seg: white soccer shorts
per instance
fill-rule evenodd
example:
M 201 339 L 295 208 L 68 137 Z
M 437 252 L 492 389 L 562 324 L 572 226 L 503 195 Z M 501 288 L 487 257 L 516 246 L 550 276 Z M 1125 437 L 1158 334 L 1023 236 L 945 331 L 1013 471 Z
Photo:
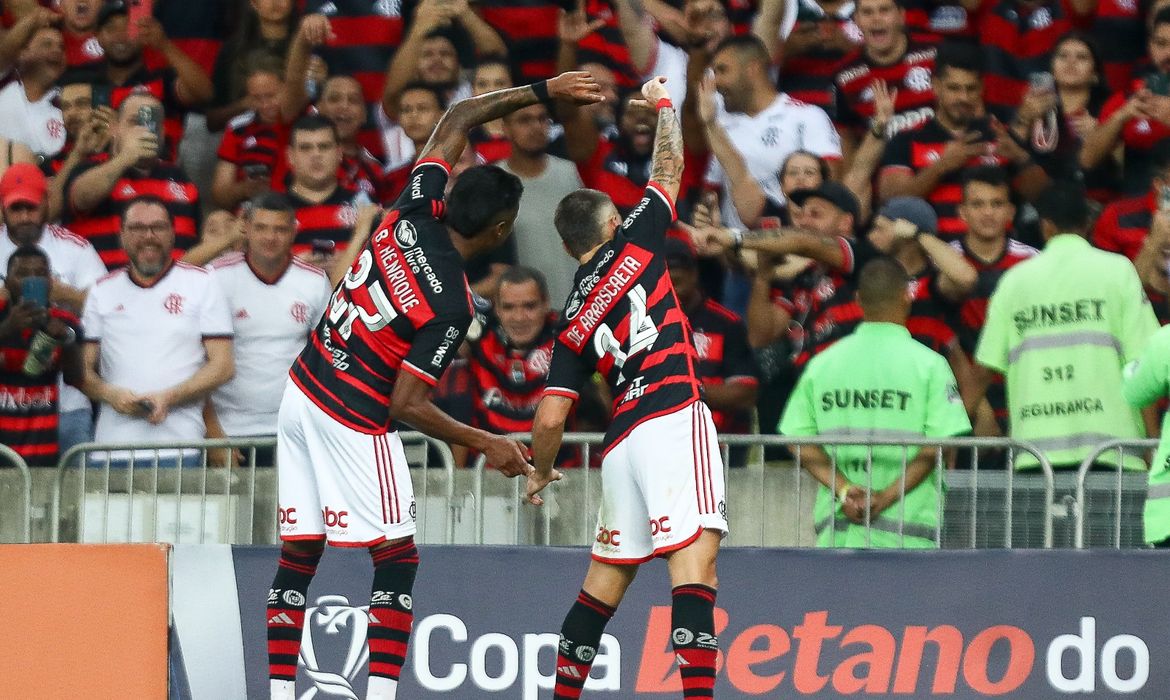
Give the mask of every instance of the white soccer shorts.
M 277 435 L 277 456 L 279 487 L 279 525 L 281 540 L 316 539 L 324 535 L 329 543 L 336 546 L 367 547 L 386 541 L 414 535 L 416 531 L 416 509 L 410 472 L 398 432 L 375 435 L 366 434 L 348 428 L 327 415 L 290 380 L 286 386 L 279 412 Z
M 697 401 L 677 411 L 650 419 L 638 425 L 623 439 L 611 447 L 602 462 L 603 493 L 592 556 L 597 560 L 613 564 L 638 564 L 685 547 L 695 541 L 705 528 L 727 534 L 724 472 L 716 432 L 709 410 L 702 401 Z

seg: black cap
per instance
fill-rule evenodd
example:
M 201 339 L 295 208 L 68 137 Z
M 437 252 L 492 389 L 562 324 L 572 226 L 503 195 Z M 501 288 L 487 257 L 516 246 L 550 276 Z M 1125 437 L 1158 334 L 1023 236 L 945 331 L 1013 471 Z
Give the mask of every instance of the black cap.
M 685 241 L 675 238 L 669 237 L 665 239 L 662 251 L 663 257 L 668 267 L 695 268 L 697 264 L 694 252 L 691 248 Z
M 106 0 L 102 5 L 98 12 L 96 23 L 96 27 L 100 29 L 109 20 L 115 16 L 120 15 L 129 15 L 129 8 L 126 0 Z
M 806 201 L 811 198 L 816 198 L 825 200 L 844 212 L 853 216 L 855 226 L 860 223 L 860 205 L 855 195 L 845 186 L 837 182 L 828 180 L 823 182 L 816 188 L 796 190 L 789 195 L 789 199 L 798 206 L 803 206 Z

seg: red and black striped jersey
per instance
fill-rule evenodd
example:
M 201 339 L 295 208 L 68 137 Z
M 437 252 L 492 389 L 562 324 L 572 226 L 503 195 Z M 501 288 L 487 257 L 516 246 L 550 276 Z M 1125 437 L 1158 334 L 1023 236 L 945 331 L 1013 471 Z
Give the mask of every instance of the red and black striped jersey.
M 470 353 L 469 366 L 472 377 L 472 393 L 474 404 L 474 422 L 476 426 L 493 433 L 502 434 L 531 431 L 537 405 L 542 397 L 550 367 L 556 332 L 557 316 L 550 314 L 540 334 L 530 346 L 522 349 L 514 346 L 497 320 L 492 317 L 479 340 L 469 344 Z
M 331 27 L 336 38 L 316 51 L 328 65 L 330 75 L 350 75 L 361 84 L 365 101 L 371 104 L 381 104 L 386 68 L 402 40 L 404 29 L 402 10 L 403 3 L 396 0 L 302 0 L 305 14 L 323 14 L 329 18 Z
M 836 123 L 841 127 L 859 130 L 867 129 L 874 114 L 873 85 L 875 81 L 884 81 L 890 89 L 896 89 L 895 113 L 886 132 L 893 135 L 918 126 L 933 117 L 934 96 L 932 82 L 936 51 L 933 46 L 909 44 L 901 57 L 892 64 L 880 65 L 872 61 L 862 49 L 852 52 L 840 65 L 835 79 L 836 91 Z
M 614 73 L 617 84 L 625 88 L 636 88 L 642 84 L 641 76 L 632 65 L 630 56 L 622 35 L 617 14 L 608 0 L 586 0 L 586 13 L 590 19 L 605 19 L 605 25 L 581 40 L 578 45 L 578 64 L 598 63 L 607 67 Z
M 297 232 L 293 246 L 293 254 L 300 256 L 312 251 L 314 241 L 332 241 L 333 249 L 337 251 L 344 250 L 351 236 L 359 206 L 369 203 L 368 197 L 363 193 L 339 184 L 330 196 L 320 203 L 307 201 L 290 190 L 285 193 L 295 210 Z
M 409 372 L 433 387 L 456 356 L 472 318 L 471 293 L 462 269 L 463 262 L 443 224 L 445 187 L 450 166 L 438 160 L 423 160 L 416 165 L 409 185 L 402 193 L 391 212 L 379 224 L 332 295 L 327 310 L 290 372 L 293 381 L 326 413 L 350 428 L 370 435 L 385 432 L 390 424 L 389 401 L 398 371 Z
M 842 61 L 852 52 L 819 44 L 799 55 L 785 56 L 777 85 L 778 89 L 799 101 L 819 107 L 832 117 L 835 104 L 834 89 L 834 78 Z M 822 23 L 830 22 L 856 44 L 860 44 L 862 40 L 861 32 L 852 20 L 852 3 L 845 3 L 835 16 L 829 16 L 816 2 L 803 2 L 797 1 L 797 27 L 810 24 L 820 27 Z
M 661 251 L 667 230 L 677 217 L 672 200 L 652 181 L 644 191 L 643 199 L 615 233 L 576 274 L 559 327 L 545 393 L 577 400 L 579 388 L 595 370 L 605 378 L 613 397 L 612 421 L 604 439 L 605 452 L 642 422 L 677 410 L 701 398 L 697 371 L 697 359 L 688 324 L 675 296 Z
M 855 281 L 860 270 L 871 260 L 883 254 L 865 239 L 854 239 L 839 237 L 835 240 L 843 252 L 844 263 L 841 268 L 822 271 L 819 265 L 811 268 L 783 287 L 783 294 L 777 294 L 777 290 L 773 290 L 772 301 L 788 312 L 800 326 L 800 330 L 789 328 L 789 338 L 793 340 L 795 352 L 794 363 L 797 367 L 803 367 L 818 350 L 816 332 L 826 324 L 822 320 L 836 313 L 835 308 L 853 302 L 855 297 Z M 800 337 L 793 337 L 794 331 Z
M 69 229 L 92 243 L 106 265 L 111 269 L 125 265 L 128 259 L 119 239 L 123 209 L 128 202 L 140 196 L 154 196 L 165 202 L 174 220 L 175 245 L 172 257 L 179 259 L 183 253 L 198 242 L 201 220 L 201 209 L 198 189 L 180 167 L 166 163 L 159 163 L 143 176 L 133 169 L 126 171 L 116 183 L 108 196 L 93 210 L 84 214 L 73 211 L 70 205 L 66 204 L 63 222 Z M 65 186 L 66 202 L 71 201 L 70 192 L 78 178 L 87 171 L 102 164 L 107 158 L 92 158 L 72 172 Z
M 556 73 L 557 40 L 558 5 L 547 0 L 487 0 L 480 4 L 481 14 L 484 20 L 498 32 L 508 46 L 510 59 L 523 80 L 529 82 L 550 78 Z
M 507 159 L 511 154 L 511 141 L 505 136 L 493 136 L 481 127 L 475 127 L 468 135 L 469 144 L 475 151 L 477 159 L 477 164 L 488 164 Z
M 971 252 L 963 239 L 951 242 L 951 246 L 962 253 L 964 257 L 977 271 L 977 280 L 975 288 L 958 308 L 953 324 L 957 331 L 960 346 L 970 356 L 974 356 L 976 346 L 986 318 L 987 305 L 1002 276 L 1007 270 L 1037 254 L 1037 249 L 1011 238 L 1007 238 L 1001 253 L 995 260 L 986 261 Z
M 621 136 L 611 139 L 599 134 L 596 150 L 589 161 L 577 164 L 577 170 L 585 187 L 599 190 L 609 195 L 620 212 L 626 213 L 638 206 L 645 196 L 645 188 L 649 180 L 651 164 L 651 154 L 639 156 L 626 147 Z M 707 155 L 684 149 L 685 165 L 680 190 L 680 199 L 693 188 L 700 187 L 707 168 Z
M 67 68 L 90 68 L 104 58 L 104 52 L 93 33 L 76 34 L 63 29 L 62 33 L 64 41 L 66 64 Z
M 698 376 L 704 386 L 727 384 L 746 384 L 754 386 L 759 384 L 757 364 L 747 338 L 747 328 L 739 316 L 711 299 L 705 299 L 696 308 L 686 310 L 686 317 L 691 327 L 693 340 L 698 360 Z M 712 410 L 712 418 L 719 433 L 750 433 L 750 415 L 746 412 L 736 413 Z
M 267 168 L 270 177 L 278 171 L 280 162 L 285 159 L 285 153 L 291 129 L 289 125 L 278 122 L 269 124 L 261 122 L 255 111 L 248 111 L 232 119 L 225 130 L 217 154 L 218 158 L 237 166 L 237 180 L 242 180 L 245 176 L 244 168 L 248 166 L 263 166 Z
M 1135 260 L 1150 230 L 1154 213 L 1157 209 L 1153 194 L 1148 192 L 1144 194 L 1113 201 L 1105 207 L 1095 224 L 1091 238 L 1093 245 L 1103 250 L 1122 254 L 1131 260 Z
M 1137 66 L 1146 55 L 1146 37 L 1141 6 L 1136 0 L 1097 0 L 1096 9 L 1089 32 L 1096 40 L 1108 89 L 1112 91 L 1125 90 L 1130 84 Z
M 1087 25 L 1089 18 L 1076 15 L 1069 0 L 1047 0 L 1035 5 L 1017 0 L 1000 0 L 990 6 L 981 18 L 978 37 L 984 49 L 985 67 L 983 74 L 985 104 L 988 110 L 1005 122 L 1013 116 L 1028 88 L 1029 76 L 1034 73 L 1051 72 L 1051 52 L 1059 38 L 1075 27 Z
M 178 146 L 182 139 L 184 131 L 184 121 L 189 108 L 179 99 L 176 89 L 177 75 L 174 69 L 167 67 L 156 69 L 141 68 L 120 84 L 115 85 L 109 79 L 105 59 L 74 72 L 96 85 L 110 88 L 110 106 L 115 110 L 119 109 L 123 101 L 133 94 L 143 92 L 149 93 L 162 103 L 165 115 L 163 127 L 165 142 L 162 152 L 163 159 L 173 162 L 177 161 Z
M 39 375 L 29 376 L 22 371 L 34 331 L 25 329 L 19 336 L 0 339 L 0 443 L 11 447 L 30 465 L 48 466 L 56 464 L 58 453 L 58 432 L 59 418 L 58 405 L 62 350 L 58 348 L 54 351 L 47 369 Z M 78 317 L 52 306 L 48 313 L 73 328 L 78 338 L 82 336 Z M 7 300 L 0 300 L 0 322 L 7 318 L 11 308 Z
M 982 0 L 980 7 L 973 11 L 966 9 L 962 3 L 955 1 L 951 2 L 935 0 L 902 0 L 900 6 L 905 10 L 906 28 L 912 42 L 936 46 L 948 39 L 976 41 L 979 20 L 987 6 L 989 0 Z
M 1135 195 L 1146 192 L 1150 187 L 1151 169 L 1150 150 L 1160 141 L 1170 137 L 1170 125 L 1165 124 L 1154 118 L 1144 117 L 1127 121 L 1122 128 L 1122 141 L 1124 145 L 1122 194 Z M 1122 108 L 1132 95 L 1144 87 L 1144 78 L 1133 81 L 1128 92 L 1116 92 L 1108 99 L 1102 108 L 1099 120 L 1103 124 L 1117 111 Z
M 917 128 L 899 133 L 888 142 L 881 163 L 881 170 L 904 168 L 917 172 L 937 161 L 947 144 L 955 137 L 936 118 L 932 118 Z M 936 187 L 925 198 L 934 208 L 938 217 L 938 235 L 945 240 L 954 240 L 965 232 L 966 226 L 958 216 L 957 209 L 962 197 L 962 173 L 963 167 L 947 174 L 940 179 Z M 985 154 L 972 158 L 965 166 L 991 165 L 1004 167 L 1013 179 L 1019 170 L 1015 165 L 994 151 L 995 137 L 987 117 L 972 122 L 966 130 L 980 134 L 981 140 L 987 144 L 988 149 Z
M 942 296 L 938 289 L 938 272 L 932 268 L 910 280 L 910 289 L 913 299 L 906 325 L 914 339 L 945 357 L 958 348 L 956 331 L 950 326 L 950 320 L 956 311 L 956 305 Z M 863 320 L 862 308 L 853 297 L 851 284 L 849 301 L 830 306 L 814 323 L 810 345 L 812 356 L 819 354 L 836 342 L 852 333 Z
M 382 204 L 389 204 L 396 200 L 401 191 L 403 183 L 393 186 L 385 176 L 385 165 L 366 148 L 359 146 L 356 156 L 342 155 L 340 180 L 345 187 L 366 193 L 370 200 Z

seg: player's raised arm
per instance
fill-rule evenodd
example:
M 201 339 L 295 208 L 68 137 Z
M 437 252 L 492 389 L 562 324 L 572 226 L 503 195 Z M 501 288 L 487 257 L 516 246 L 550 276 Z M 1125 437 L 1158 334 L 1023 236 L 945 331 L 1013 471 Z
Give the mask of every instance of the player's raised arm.
M 420 161 L 429 158 L 440 158 L 448 163 L 454 162 L 460 157 L 467 143 L 467 133 L 474 127 L 499 118 L 519 109 L 536 104 L 549 98 L 570 101 L 582 105 L 604 101 L 600 86 L 589 72 L 583 71 L 565 72 L 548 80 L 538 82 L 525 86 L 495 91 L 461 101 L 453 106 L 443 115 L 426 145 L 418 157 Z
M 658 111 L 658 120 L 653 153 L 650 180 L 660 185 L 662 190 L 673 200 L 677 199 L 684 163 L 682 131 L 676 110 L 671 102 L 665 86 L 666 78 L 659 76 L 646 82 L 642 88 L 642 94 L 647 104 Z

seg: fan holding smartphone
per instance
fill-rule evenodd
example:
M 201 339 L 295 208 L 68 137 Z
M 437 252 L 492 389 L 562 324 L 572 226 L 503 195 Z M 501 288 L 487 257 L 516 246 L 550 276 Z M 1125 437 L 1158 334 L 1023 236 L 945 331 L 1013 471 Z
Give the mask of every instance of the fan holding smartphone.
M 80 384 L 82 380 L 81 361 L 76 342 L 79 321 L 75 316 L 49 304 L 50 270 L 47 255 L 36 245 L 25 245 L 16 249 L 9 259 L 4 283 L 9 299 L 0 303 L 0 374 L 0 389 L 10 399 L 0 403 L 0 442 L 11 446 L 31 464 L 54 464 L 58 453 L 59 379 L 63 376 L 66 383 Z

